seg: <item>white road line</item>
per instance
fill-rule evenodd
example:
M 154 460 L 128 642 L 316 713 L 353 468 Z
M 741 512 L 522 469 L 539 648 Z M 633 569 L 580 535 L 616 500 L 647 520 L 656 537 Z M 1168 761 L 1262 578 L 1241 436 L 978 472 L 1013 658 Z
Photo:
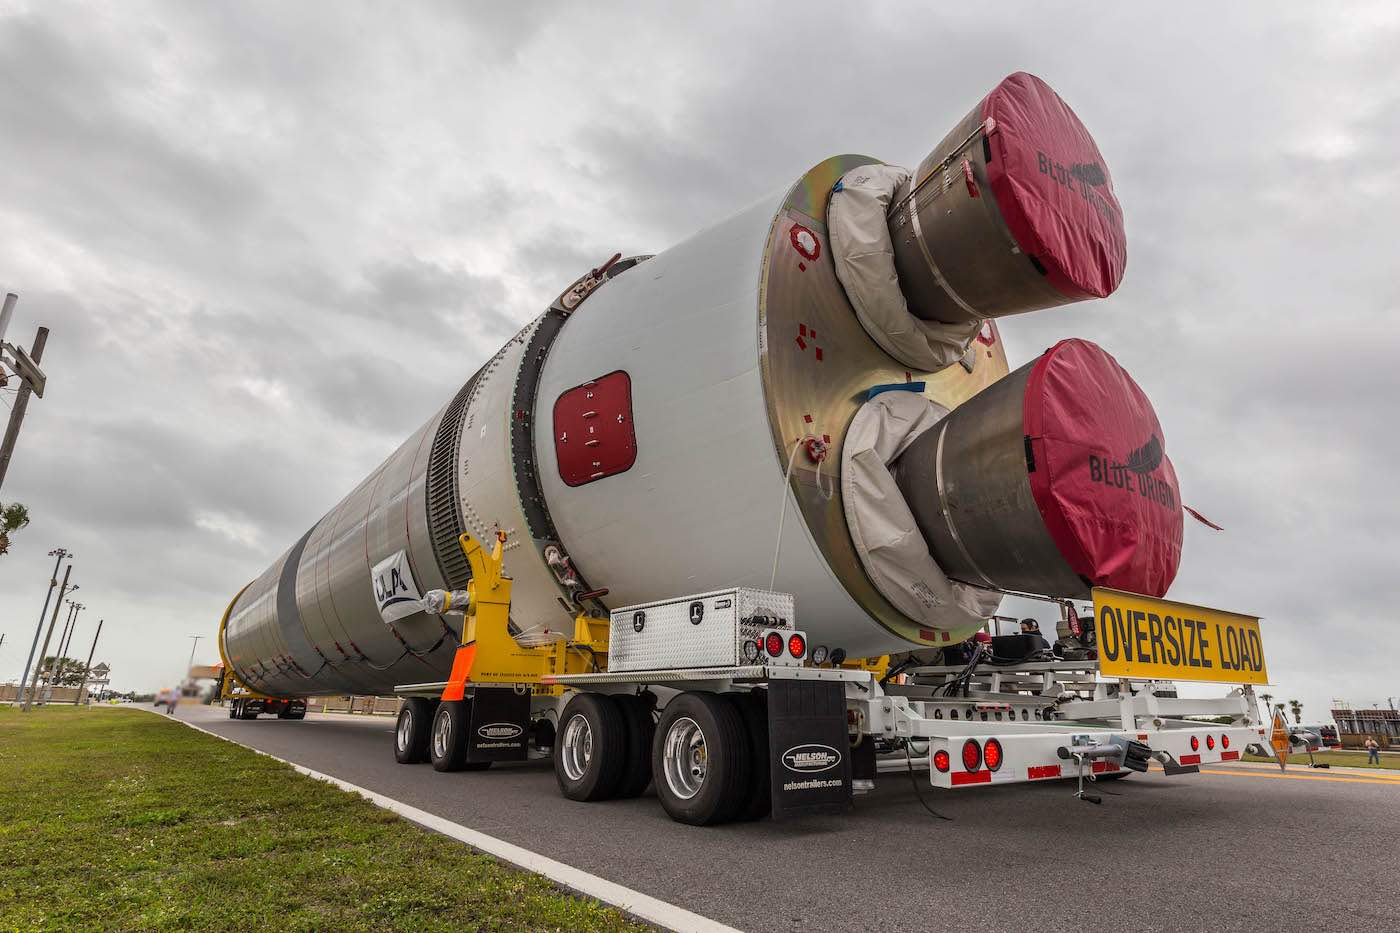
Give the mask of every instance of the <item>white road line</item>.
M 641 920 L 678 933 L 741 933 L 737 929 L 616 883 L 367 789 L 257 749 L 184 720 L 152 710 L 146 710 L 165 719 L 173 719 L 191 728 L 287 764 L 300 773 L 361 795 L 377 806 L 395 813 L 411 821 L 528 871 L 541 875 L 570 890 L 613 906 Z

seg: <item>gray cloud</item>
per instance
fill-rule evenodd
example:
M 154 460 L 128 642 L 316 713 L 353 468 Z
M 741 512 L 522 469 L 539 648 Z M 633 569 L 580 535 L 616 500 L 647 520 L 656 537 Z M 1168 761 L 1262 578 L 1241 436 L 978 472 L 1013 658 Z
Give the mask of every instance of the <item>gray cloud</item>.
M 0 5 L 0 284 L 22 294 L 16 333 L 26 342 L 36 321 L 51 325 L 49 396 L 34 403 L 3 495 L 29 503 L 36 517 L 0 564 L 1 678 L 42 599 L 50 546 L 74 548 L 87 603 L 116 623 L 109 645 L 119 684 L 154 686 L 179 672 L 187 633 L 209 632 L 225 601 L 434 411 L 497 346 L 582 271 L 614 252 L 656 252 L 783 185 L 826 156 L 853 150 L 912 165 L 1003 75 L 1024 68 L 1048 79 L 1096 133 L 1128 215 L 1129 275 L 1113 299 L 1005 321 L 1004 334 L 1016 362 L 1071 334 L 1099 340 L 1144 384 L 1158 407 L 1188 502 L 1228 527 L 1222 535 L 1192 526 L 1176 596 L 1265 614 L 1274 679 L 1318 713 L 1335 693 L 1363 703 L 1393 692 L 1372 641 L 1390 606 L 1389 566 L 1400 509 L 1383 484 L 1399 452 L 1389 402 L 1400 394 L 1398 302 L 1388 227 L 1400 204 L 1400 73 L 1393 55 L 1400 23 L 1388 5 L 1355 5 L 1346 12 L 1247 4 L 1179 10 L 1171 16 L 1114 7 L 1025 6 L 1006 11 L 881 5 L 854 16 L 847 7 L 720 5 L 675 9 L 442 3 L 389 11 L 370 4 L 104 6 L 45 2 Z

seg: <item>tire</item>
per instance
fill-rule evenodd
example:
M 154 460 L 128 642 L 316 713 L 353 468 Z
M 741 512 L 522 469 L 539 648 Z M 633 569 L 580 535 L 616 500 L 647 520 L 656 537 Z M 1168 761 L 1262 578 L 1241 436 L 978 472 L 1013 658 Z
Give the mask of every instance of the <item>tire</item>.
M 237 719 L 239 712 L 239 705 L 238 701 L 232 701 L 229 706 L 228 711 L 228 719 Z
M 693 825 L 712 825 L 733 819 L 750 797 L 752 766 L 747 729 L 734 703 L 713 693 L 688 692 L 675 697 L 664 709 L 653 741 L 653 778 L 659 800 L 671 819 Z
M 622 714 L 625 724 L 626 734 L 623 772 L 615 796 L 622 799 L 636 798 L 642 795 L 652 780 L 652 747 L 655 730 L 655 722 L 652 715 L 654 697 L 650 694 L 636 695 L 614 695 L 613 699 Z
M 767 692 L 761 689 L 754 689 L 746 693 L 727 694 L 726 697 L 734 706 L 744 724 L 751 766 L 751 773 L 748 791 L 734 818 L 740 821 L 752 821 L 770 815 L 772 803 L 770 780 L 770 759 L 767 704 Z
M 603 694 L 579 693 L 570 700 L 561 716 L 553 751 L 554 772 L 561 792 L 567 799 L 579 801 L 599 801 L 615 797 L 623 780 L 627 759 L 628 726 L 623 711 L 614 698 Z
M 406 700 L 399 713 L 395 729 L 395 757 L 399 764 L 414 764 L 429 760 L 429 746 L 432 730 L 433 712 L 433 701 L 418 696 Z
M 444 701 L 440 703 L 433 717 L 429 745 L 429 756 L 434 769 L 441 772 L 461 771 L 465 765 L 470 723 L 470 700 L 456 701 Z
M 243 720 L 256 720 L 259 714 L 257 710 L 252 709 L 250 705 L 245 701 L 242 705 L 239 718 Z

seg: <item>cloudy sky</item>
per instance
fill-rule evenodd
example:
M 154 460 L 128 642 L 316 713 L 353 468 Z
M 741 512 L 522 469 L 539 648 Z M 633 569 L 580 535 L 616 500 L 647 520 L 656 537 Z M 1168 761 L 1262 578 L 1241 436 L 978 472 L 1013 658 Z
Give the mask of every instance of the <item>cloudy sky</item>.
M 1321 713 L 1335 695 L 1366 705 L 1400 693 L 1393 660 L 1400 497 L 1393 492 L 1400 351 L 1394 220 L 1400 213 L 1400 13 L 1394 6 L 1210 5 L 1133 13 L 1108 4 L 940 5 L 708 4 L 78 4 L 0 0 L 0 287 L 21 294 L 12 340 L 49 325 L 47 398 L 33 401 L 1 499 L 27 502 L 34 518 L 0 562 L 0 681 L 18 677 L 44 597 L 53 546 L 75 551 L 84 650 L 99 617 L 106 618 L 102 650 L 120 688 L 158 688 L 179 676 L 194 633 L 212 637 L 226 601 L 446 400 L 483 359 L 577 274 L 613 252 L 656 252 L 792 180 L 824 156 L 852 150 L 911 166 L 1002 76 L 1027 69 L 1054 85 L 1096 134 L 1126 211 L 1130 260 L 1124 285 L 1111 300 L 1017 318 L 1004 327 L 1014 366 L 1064 335 L 1088 336 L 1111 350 L 1155 399 L 1187 502 L 1228 529 L 1217 534 L 1191 523 L 1176 598 L 1264 615 L 1269 665 L 1279 693 Z

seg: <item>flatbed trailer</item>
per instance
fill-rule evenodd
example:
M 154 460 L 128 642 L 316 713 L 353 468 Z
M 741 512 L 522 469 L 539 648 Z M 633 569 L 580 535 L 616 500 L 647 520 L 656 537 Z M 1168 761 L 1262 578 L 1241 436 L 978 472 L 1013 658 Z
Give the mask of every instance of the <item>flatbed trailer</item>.
M 496 761 L 552 756 L 560 789 L 570 799 L 593 801 L 641 794 L 650 783 L 668 814 L 682 822 L 706 824 L 763 816 L 842 811 L 886 772 L 924 772 L 932 788 L 956 790 L 1032 781 L 1073 780 L 1073 796 L 1097 804 L 1092 783 L 1146 771 L 1154 760 L 1171 777 L 1193 774 L 1200 766 L 1238 760 L 1246 749 L 1272 754 L 1253 690 L 1244 684 L 1213 700 L 1160 696 L 1155 681 L 1104 680 L 1096 660 L 889 666 L 889 658 L 815 663 L 794 620 L 763 618 L 764 631 L 736 620 L 734 633 L 746 663 L 672 666 L 610 671 L 606 620 L 579 617 L 574 638 L 521 647 L 507 635 L 502 594 L 485 595 L 510 581 L 499 577 L 500 542 L 491 556 L 464 536 L 463 545 L 476 565 L 472 592 L 428 594 L 430 611 L 463 613 L 465 623 L 461 661 L 449 681 L 400 685 L 395 692 L 405 699 L 395 734 L 396 756 L 406 764 L 430 759 L 438 770 L 484 769 Z M 647 611 L 725 601 L 738 590 L 681 597 Z M 626 629 L 630 610 L 618 610 L 611 621 L 613 639 Z M 532 676 L 504 673 L 534 665 Z
M 552 757 L 559 789 L 569 799 L 588 802 L 641 795 L 649 785 L 673 820 L 700 825 L 771 816 L 843 812 L 885 772 L 922 773 L 931 787 L 949 791 L 1025 782 L 1074 781 L 1072 797 L 1100 804 L 1091 784 L 1147 771 L 1154 760 L 1168 777 L 1190 775 L 1206 765 L 1238 760 L 1247 749 L 1272 757 L 1269 733 L 1248 683 L 1212 700 L 1175 698 L 1153 680 L 1104 678 L 1098 660 L 1000 662 L 974 644 L 972 660 L 962 665 L 917 664 L 912 657 L 893 667 L 887 657 L 851 661 L 808 646 L 788 594 L 739 589 L 700 594 L 614 611 L 608 620 L 579 613 L 571 633 L 521 640 L 511 633 L 511 579 L 502 573 L 503 532 L 489 552 L 468 533 L 459 542 L 473 572 L 467 591 L 431 591 L 422 599 L 425 612 L 461 621 L 460 643 L 449 680 L 398 685 L 402 701 L 394 733 L 395 758 L 406 765 L 430 761 L 437 771 L 483 770 L 498 762 Z M 262 711 L 297 720 L 305 716 L 305 699 L 268 697 L 227 676 L 219 688 L 233 718 L 255 718 Z M 745 615 L 737 609 L 747 600 L 783 608 Z M 664 658 L 666 663 L 632 669 L 639 658 Z M 730 651 L 731 663 L 714 663 L 715 652 Z M 705 638 L 692 629 L 708 620 Z

